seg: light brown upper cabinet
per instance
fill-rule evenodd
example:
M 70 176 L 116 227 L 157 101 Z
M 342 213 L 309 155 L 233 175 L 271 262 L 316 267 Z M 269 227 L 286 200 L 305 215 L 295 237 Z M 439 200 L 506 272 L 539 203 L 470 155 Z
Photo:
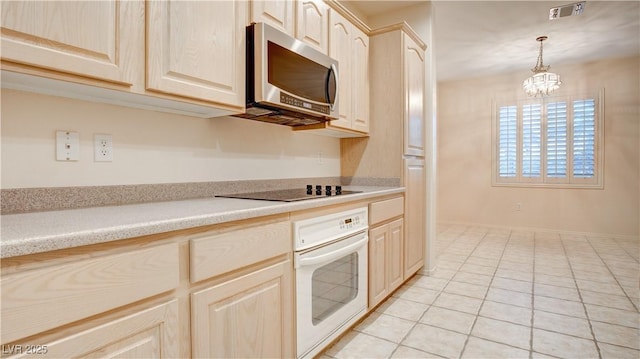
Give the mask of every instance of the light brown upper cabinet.
M 370 108 L 369 59 L 369 38 L 366 34 L 354 27 L 352 67 L 353 74 L 352 101 L 352 125 L 354 130 L 361 131 L 367 133 L 369 132 L 370 122 L 369 118 L 370 114 L 369 106 Z
M 404 153 L 407 155 L 424 156 L 425 151 L 424 124 L 425 120 L 424 103 L 425 71 L 425 64 L 424 49 L 413 40 L 407 33 L 403 34 L 404 60 L 404 64 L 405 98 L 406 106 L 404 131 L 405 129 Z
M 338 119 L 326 123 L 299 127 L 293 130 L 312 130 L 320 134 L 337 137 L 364 137 L 368 135 L 370 126 L 369 115 L 369 40 L 368 35 L 332 7 L 329 11 L 329 40 L 328 55 L 339 61 L 338 74 Z
M 294 35 L 294 12 L 296 4 L 294 0 L 255 0 L 250 2 L 250 14 L 251 22 L 263 22 L 293 37 Z
M 147 88 L 151 90 L 209 101 L 240 106 L 244 106 L 245 90 L 244 76 L 245 68 L 245 28 L 248 22 L 247 13 L 247 1 L 198 1 L 192 2 L 174 0 L 170 1 L 147 1 Z
M 101 80 L 129 87 L 136 83 L 137 62 L 144 57 L 144 3 L 139 1 L 4 1 L 1 4 L 2 22 L 2 60 Z
M 330 25 L 329 46 L 329 56 L 339 61 L 339 119 L 331 122 L 331 126 L 358 131 L 366 134 L 369 130 L 369 84 L 368 61 L 369 41 L 368 36 L 335 11 L 331 10 L 329 14 Z
M 203 117 L 212 117 L 244 112 L 245 104 L 245 28 L 248 22 L 248 4 L 244 1 L 104 1 L 5 1 L 0 3 L 2 15 L 2 53 L 3 87 L 46 93 L 54 92 L 69 97 Z
M 328 52 L 328 6 L 321 0 L 299 0 L 297 3 L 297 12 L 295 37 L 300 40 L 306 43 L 325 54 Z
M 403 178 L 404 171 L 403 156 L 423 157 L 424 153 L 424 128 L 425 59 L 424 54 L 426 46 L 406 23 L 402 23 L 371 31 L 369 38 L 370 46 L 369 53 L 370 79 L 370 122 L 369 137 L 366 142 L 359 139 L 343 139 L 341 143 L 341 170 L 343 176 L 354 177 Z M 355 92 L 362 91 L 360 86 Z

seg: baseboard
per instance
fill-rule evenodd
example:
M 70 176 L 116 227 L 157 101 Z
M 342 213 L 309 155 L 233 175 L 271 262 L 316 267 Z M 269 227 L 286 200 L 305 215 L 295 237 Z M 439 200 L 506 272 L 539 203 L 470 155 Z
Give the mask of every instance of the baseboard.
M 502 229 L 537 232 L 551 232 L 568 235 L 586 236 L 593 237 L 606 237 L 608 238 L 613 237 L 617 239 L 640 241 L 640 237 L 638 235 L 618 234 L 574 231 L 562 230 L 550 228 L 532 227 L 522 227 L 486 224 L 469 222 L 447 221 L 438 221 L 437 226 L 442 225 L 451 225 L 474 226 L 489 228 Z

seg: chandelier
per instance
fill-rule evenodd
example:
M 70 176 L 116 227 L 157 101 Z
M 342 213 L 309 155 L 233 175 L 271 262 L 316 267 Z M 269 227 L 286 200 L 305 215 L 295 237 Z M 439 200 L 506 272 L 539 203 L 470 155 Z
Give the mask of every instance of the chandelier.
M 561 83 L 559 75 L 548 71 L 550 67 L 549 65 L 545 66 L 543 63 L 543 41 L 547 40 L 548 36 L 541 36 L 535 39 L 540 42 L 540 48 L 536 66 L 531 70 L 534 74 L 523 82 L 523 89 L 528 95 L 536 97 L 539 95 L 548 95 L 560 87 Z

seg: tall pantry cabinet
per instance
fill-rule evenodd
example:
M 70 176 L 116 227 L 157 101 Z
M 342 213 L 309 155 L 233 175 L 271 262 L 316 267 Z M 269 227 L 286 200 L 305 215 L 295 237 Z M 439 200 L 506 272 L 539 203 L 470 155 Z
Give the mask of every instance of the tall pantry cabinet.
M 426 46 L 405 22 L 372 31 L 370 35 L 370 70 L 375 76 L 370 77 L 371 111 L 370 137 L 365 139 L 343 139 L 341 143 L 342 165 L 342 175 L 348 177 L 371 177 L 391 180 L 400 178 L 400 184 L 406 188 L 405 197 L 404 250 L 404 280 L 414 274 L 423 266 L 426 237 L 426 182 L 425 151 L 425 114 L 424 110 L 425 78 L 425 54 Z

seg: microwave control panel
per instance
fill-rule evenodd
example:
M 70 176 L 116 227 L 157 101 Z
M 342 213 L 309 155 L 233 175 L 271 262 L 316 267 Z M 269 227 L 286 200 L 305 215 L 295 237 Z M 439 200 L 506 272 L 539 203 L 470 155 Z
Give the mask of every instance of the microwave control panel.
M 300 108 L 301 108 L 329 115 L 330 111 L 330 105 L 320 105 L 312 103 L 307 102 L 282 92 L 280 94 L 280 103 L 286 104 Z

